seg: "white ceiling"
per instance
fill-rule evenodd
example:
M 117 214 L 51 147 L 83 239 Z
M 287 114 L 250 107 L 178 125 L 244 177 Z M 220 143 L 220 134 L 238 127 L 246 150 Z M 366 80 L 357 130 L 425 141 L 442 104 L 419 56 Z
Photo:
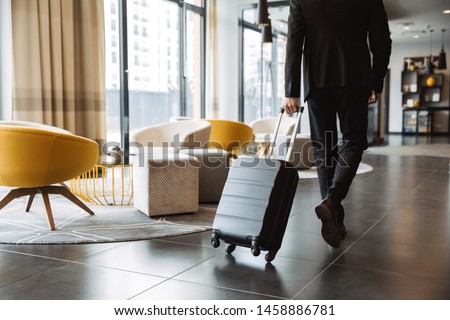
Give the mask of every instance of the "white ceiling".
M 450 0 L 383 0 L 388 15 L 393 42 L 407 42 L 425 40 L 429 41 L 430 37 L 429 30 L 433 29 L 433 39 L 437 41 L 442 39 L 442 29 L 446 29 L 445 39 L 450 39 L 450 14 L 442 14 L 443 9 L 450 9 Z M 281 8 L 269 8 L 271 18 L 273 27 L 279 29 L 286 31 L 282 24 L 286 22 L 289 10 L 288 6 Z M 411 23 L 410 30 L 404 30 L 402 26 L 406 23 Z M 414 35 L 419 35 L 419 38 L 414 38 Z

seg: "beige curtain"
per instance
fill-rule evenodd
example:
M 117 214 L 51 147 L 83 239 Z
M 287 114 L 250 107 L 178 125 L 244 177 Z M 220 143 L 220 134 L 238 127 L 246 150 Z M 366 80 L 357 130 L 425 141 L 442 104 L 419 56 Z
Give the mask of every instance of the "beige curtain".
M 218 73 L 219 69 L 218 64 L 218 55 L 217 32 L 217 9 L 216 0 L 209 0 L 207 4 L 207 10 L 206 17 L 207 21 L 206 36 L 207 37 L 206 42 L 207 51 L 206 58 L 206 93 L 205 97 L 206 103 L 205 112 L 207 118 L 219 118 L 219 101 L 218 78 Z
M 13 84 L 13 119 L 18 120 L 38 122 L 63 128 L 73 133 L 102 142 L 106 137 L 104 35 L 103 0 L 13 0 L 11 4 L 12 8 L 13 62 L 14 79 Z

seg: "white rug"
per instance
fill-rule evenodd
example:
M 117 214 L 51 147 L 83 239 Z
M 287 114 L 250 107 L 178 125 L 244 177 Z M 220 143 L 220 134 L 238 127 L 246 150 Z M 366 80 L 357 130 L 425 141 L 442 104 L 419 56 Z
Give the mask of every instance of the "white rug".
M 317 168 L 313 167 L 309 169 L 299 170 L 298 169 L 299 178 L 302 179 L 311 179 L 318 178 L 316 169 Z M 369 165 L 364 163 L 360 163 L 359 168 L 358 166 L 357 174 L 361 174 L 369 172 L 373 170 L 373 167 Z

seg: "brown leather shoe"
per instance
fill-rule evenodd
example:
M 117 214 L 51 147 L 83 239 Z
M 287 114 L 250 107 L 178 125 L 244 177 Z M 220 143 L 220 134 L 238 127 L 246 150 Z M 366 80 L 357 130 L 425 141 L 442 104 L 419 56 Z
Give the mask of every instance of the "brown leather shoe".
M 315 209 L 316 214 L 318 218 L 322 220 L 322 226 L 321 233 L 324 240 L 331 246 L 336 248 L 340 247 L 341 234 L 337 220 L 337 212 L 334 205 L 332 200 L 329 198 L 325 198 Z

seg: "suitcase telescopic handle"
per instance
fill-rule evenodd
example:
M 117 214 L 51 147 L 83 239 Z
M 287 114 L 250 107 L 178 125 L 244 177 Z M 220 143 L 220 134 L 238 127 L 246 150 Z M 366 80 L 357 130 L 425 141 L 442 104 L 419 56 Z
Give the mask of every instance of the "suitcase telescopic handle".
M 285 160 L 287 163 L 290 159 L 296 138 L 299 125 L 300 125 L 301 120 L 304 109 L 304 106 L 299 106 L 298 108 L 296 120 L 293 131 L 291 137 L 288 149 Z M 269 152 L 269 158 L 271 158 L 273 154 L 273 149 L 278 135 L 279 129 L 285 110 L 281 106 L 277 122 L 274 133 L 273 134 L 273 140 L 270 141 Z

